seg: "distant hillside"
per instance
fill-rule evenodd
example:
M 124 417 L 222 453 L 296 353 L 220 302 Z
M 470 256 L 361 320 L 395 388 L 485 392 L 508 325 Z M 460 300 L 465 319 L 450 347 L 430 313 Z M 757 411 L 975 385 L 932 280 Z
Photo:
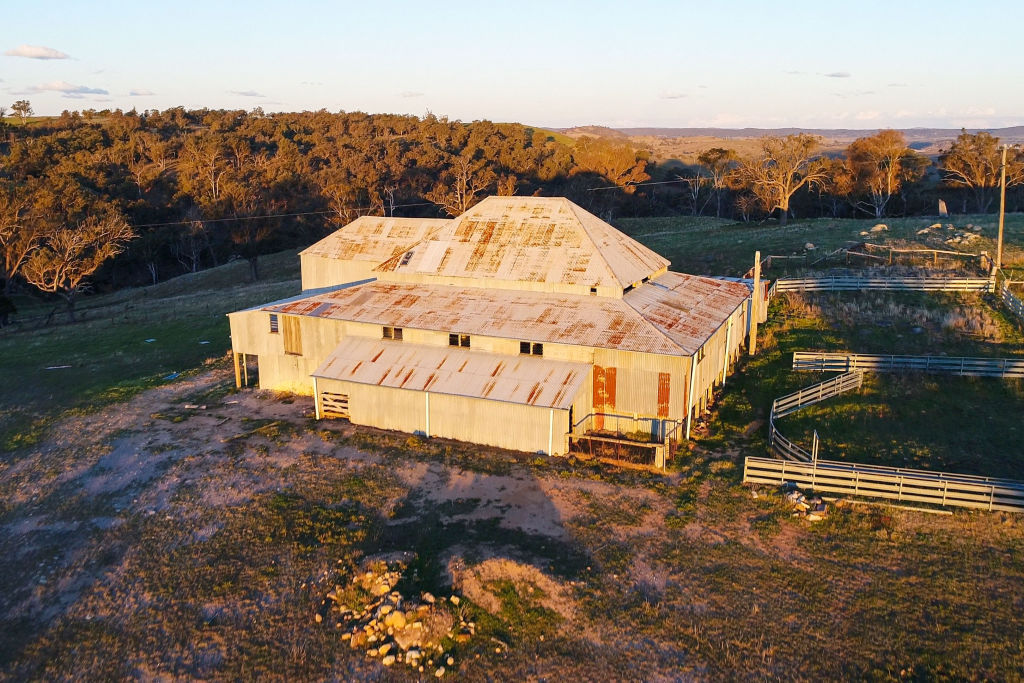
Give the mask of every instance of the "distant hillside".
M 877 133 L 879 129 L 750 128 L 666 128 L 644 127 L 615 129 L 603 126 L 592 125 L 563 129 L 552 129 L 571 138 L 577 138 L 584 135 L 627 139 L 637 148 L 648 150 L 658 163 L 694 163 L 701 152 L 713 147 L 731 148 L 741 154 L 752 153 L 757 147 L 759 138 L 770 135 L 810 134 L 822 137 L 822 151 L 828 154 L 838 154 L 855 139 Z M 901 129 L 910 147 L 927 156 L 935 158 L 961 133 L 961 129 L 927 128 Z M 983 130 L 1010 144 L 1024 143 L 1024 125 L 1004 128 L 980 129 L 966 129 L 970 133 L 976 133 Z

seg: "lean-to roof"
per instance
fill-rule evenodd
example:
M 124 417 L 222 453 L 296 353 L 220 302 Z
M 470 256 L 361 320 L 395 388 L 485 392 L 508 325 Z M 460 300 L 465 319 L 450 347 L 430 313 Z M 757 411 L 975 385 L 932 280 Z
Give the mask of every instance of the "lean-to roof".
M 667 272 L 655 279 L 626 293 L 623 300 L 689 354 L 694 353 L 736 309 L 751 294 L 746 284 L 672 272 Z
M 378 266 L 377 271 L 383 273 L 435 275 L 446 277 L 485 278 L 498 280 L 623 289 L 668 267 L 667 260 L 613 228 L 565 198 L 517 197 L 488 197 L 466 212 L 425 236 L 423 240 Z
M 362 216 L 300 252 L 303 255 L 314 255 L 332 259 L 380 263 L 403 253 L 411 246 L 419 242 L 436 229 L 451 221 L 443 219 L 405 218 Z
M 591 369 L 587 364 L 553 360 L 529 356 L 511 356 L 453 347 L 428 346 L 396 341 L 384 341 L 350 337 L 341 342 L 312 375 L 318 377 L 395 388 L 508 402 L 548 408 L 568 409 Z

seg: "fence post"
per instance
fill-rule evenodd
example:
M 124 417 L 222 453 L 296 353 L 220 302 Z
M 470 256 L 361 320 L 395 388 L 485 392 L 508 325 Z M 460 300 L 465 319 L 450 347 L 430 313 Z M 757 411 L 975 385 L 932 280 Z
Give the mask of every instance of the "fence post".
M 812 444 L 812 461 L 816 467 L 816 464 L 818 459 L 819 443 L 819 435 L 815 429 L 813 433 Z
M 755 251 L 755 260 L 753 276 L 753 291 L 751 297 L 748 353 L 752 356 L 756 354 L 756 346 L 757 328 L 760 312 L 760 251 Z

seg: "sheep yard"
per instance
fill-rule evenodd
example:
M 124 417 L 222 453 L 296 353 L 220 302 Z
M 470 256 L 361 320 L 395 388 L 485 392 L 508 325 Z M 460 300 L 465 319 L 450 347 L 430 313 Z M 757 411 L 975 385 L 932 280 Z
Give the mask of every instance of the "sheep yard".
M 773 398 L 821 378 L 791 370 L 792 350 L 1024 357 L 1024 330 L 991 296 L 973 294 L 863 293 L 779 295 L 759 338 L 759 352 L 729 378 L 708 420 L 699 424 L 692 450 L 677 457 L 665 475 L 630 471 L 313 420 L 312 399 L 233 388 L 223 317 L 206 302 L 224 283 L 197 276 L 189 283 L 109 301 L 110 307 L 171 307 L 163 318 L 100 314 L 77 324 L 35 329 L 28 323 L 1 336 L 5 436 L 0 470 L 0 581 L 0 676 L 14 680 L 141 678 L 413 680 L 437 675 L 471 680 L 608 679 L 725 679 L 1012 680 L 1024 677 L 1024 518 L 1014 514 L 958 511 L 946 516 L 875 505 L 835 504 L 824 521 L 798 519 L 779 491 L 740 485 L 743 457 L 766 454 L 766 414 Z M 787 437 L 807 442 L 815 428 L 831 458 L 1024 479 L 1022 380 L 873 374 L 862 390 L 786 418 Z M 754 252 L 800 251 L 806 241 L 829 247 L 866 228 L 842 220 L 823 232 L 818 220 L 790 225 L 770 249 L 759 242 L 770 227 L 634 221 L 634 237 L 660 242 L 679 270 L 745 271 Z M 357 609 L 375 587 L 366 572 L 394 579 L 388 584 L 414 612 L 428 593 L 438 601 L 422 629 L 444 625 L 422 645 L 381 651 L 356 633 L 337 606 Z M 233 288 L 230 306 L 295 286 L 285 266 L 270 282 Z M 67 364 L 68 380 L 33 386 L 43 367 Z M 1013 216 L 1009 232 L 1020 255 L 1022 218 Z M 95 351 L 81 343 L 86 334 L 109 335 Z M 893 239 L 910 240 L 917 230 L 892 224 Z M 188 352 L 160 345 L 164 337 L 189 341 Z

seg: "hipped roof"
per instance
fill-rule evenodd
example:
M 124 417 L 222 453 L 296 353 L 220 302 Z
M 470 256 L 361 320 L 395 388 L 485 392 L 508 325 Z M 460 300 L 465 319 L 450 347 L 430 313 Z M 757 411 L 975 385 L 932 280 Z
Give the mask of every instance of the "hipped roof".
M 415 329 L 420 329 L 669 355 L 692 355 L 749 295 L 745 285 L 674 273 L 668 273 L 631 291 L 622 299 L 581 295 L 567 295 L 500 289 L 469 288 L 439 285 L 411 284 L 376 281 L 316 295 L 297 301 L 263 307 L 270 312 L 312 316 Z
M 376 268 L 385 280 L 387 273 L 429 275 L 612 288 L 622 290 L 667 268 L 670 262 L 565 198 L 523 197 L 495 197 L 486 198 L 466 212 L 425 235 L 421 241 Z

